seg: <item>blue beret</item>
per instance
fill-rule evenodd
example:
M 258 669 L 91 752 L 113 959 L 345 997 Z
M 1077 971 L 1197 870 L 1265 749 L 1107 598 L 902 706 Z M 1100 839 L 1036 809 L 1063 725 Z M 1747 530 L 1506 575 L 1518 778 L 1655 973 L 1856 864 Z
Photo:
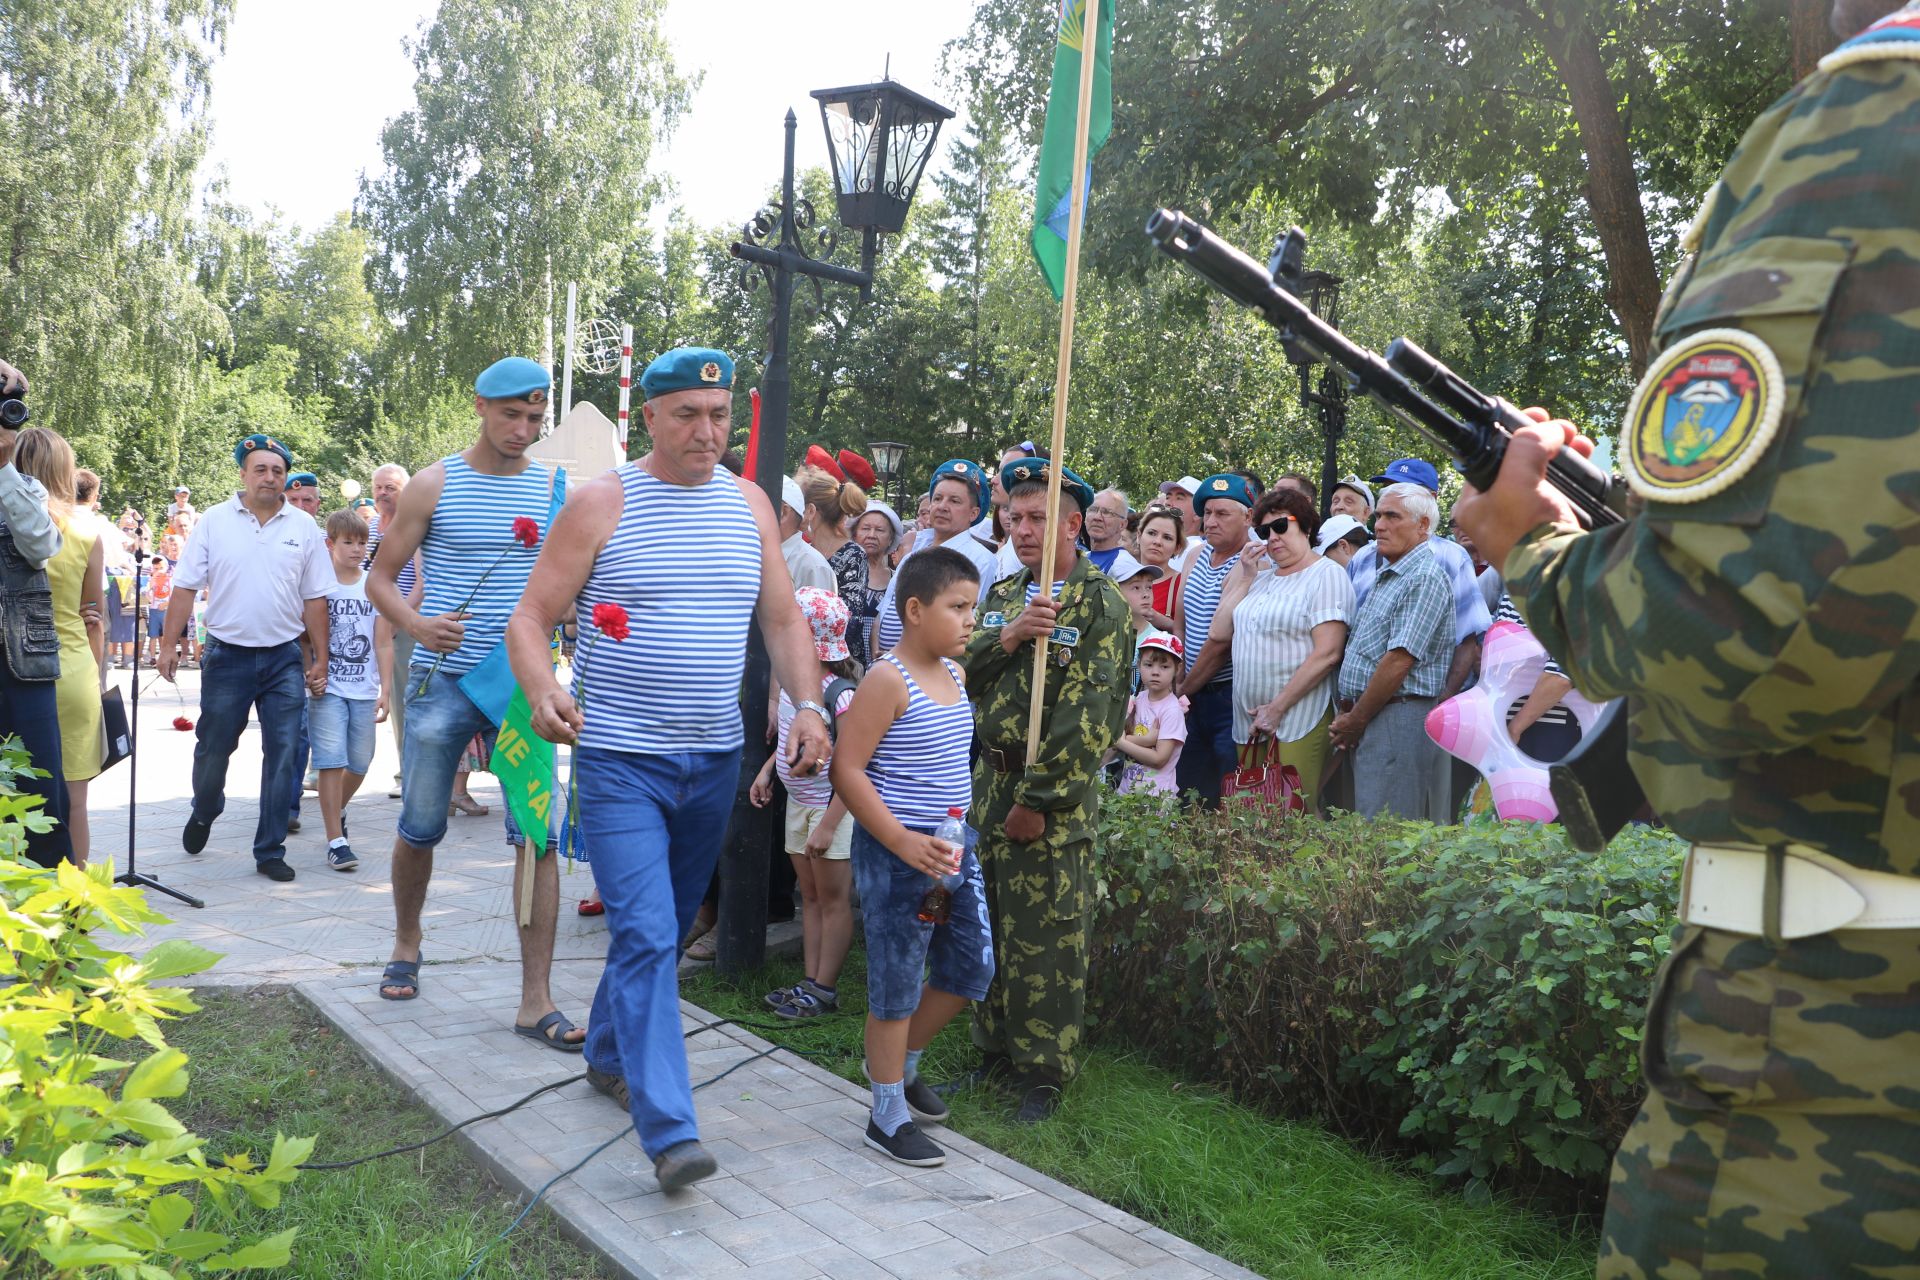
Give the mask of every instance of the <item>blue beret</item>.
M 723 352 L 704 347 L 681 347 L 666 352 L 654 358 L 642 373 L 640 383 L 646 400 L 681 391 L 697 389 L 731 389 L 734 375 L 734 361 Z
M 296 472 L 289 475 L 284 488 L 288 491 L 304 488 L 317 489 L 319 482 L 317 476 L 309 472 Z
M 981 465 L 966 459 L 955 458 L 941 464 L 932 474 L 928 488 L 929 496 L 941 480 L 951 478 L 972 484 L 976 490 L 976 505 L 979 512 L 984 513 L 988 510 L 991 499 L 990 481 L 987 471 Z
M 267 451 L 277 454 L 285 466 L 291 468 L 291 457 L 289 449 L 269 435 L 262 433 L 255 433 L 242 439 L 235 447 L 233 455 L 236 465 L 245 467 L 248 454 L 257 451 Z
M 1232 500 L 1250 508 L 1254 505 L 1254 497 L 1249 483 L 1244 477 L 1231 473 L 1218 473 L 1204 478 L 1198 491 L 1193 497 L 1193 505 L 1197 516 L 1202 512 L 1207 502 L 1216 498 Z
M 1050 463 L 1045 457 L 1017 458 L 1002 467 L 1000 474 L 1002 487 L 1010 492 L 1014 486 L 1032 481 L 1044 482 L 1048 479 Z M 1060 472 L 1062 492 L 1070 497 L 1084 514 L 1094 501 L 1094 491 L 1082 478 L 1063 465 Z
M 485 399 L 524 399 L 534 404 L 546 403 L 551 386 L 551 377 L 545 367 L 534 361 L 523 357 L 512 356 L 500 359 L 486 369 L 475 379 L 474 392 Z

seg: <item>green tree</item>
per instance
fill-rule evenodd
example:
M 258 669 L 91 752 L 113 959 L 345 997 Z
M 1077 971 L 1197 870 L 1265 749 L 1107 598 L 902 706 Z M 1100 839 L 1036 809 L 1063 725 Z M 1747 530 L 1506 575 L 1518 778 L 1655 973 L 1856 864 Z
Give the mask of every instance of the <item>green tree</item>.
M 362 184 L 357 214 L 372 237 L 371 281 L 383 307 L 398 321 L 388 376 L 402 405 L 418 405 L 503 354 L 540 354 L 556 288 L 579 281 L 583 314 L 597 314 L 627 247 L 641 232 L 640 216 L 660 191 L 648 168 L 656 135 L 670 129 L 687 102 L 688 84 L 677 74 L 660 30 L 661 0 L 444 0 L 433 24 L 410 48 L 416 69 L 415 108 L 390 121 L 381 135 L 386 169 Z

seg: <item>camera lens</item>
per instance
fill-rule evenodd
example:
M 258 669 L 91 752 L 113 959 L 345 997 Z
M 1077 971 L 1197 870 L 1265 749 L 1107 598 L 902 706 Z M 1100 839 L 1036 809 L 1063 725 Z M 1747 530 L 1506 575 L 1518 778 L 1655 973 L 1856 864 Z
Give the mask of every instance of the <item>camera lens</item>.
M 28 421 L 30 414 L 29 408 L 24 400 L 17 398 L 0 399 L 0 426 L 9 429 L 18 429 Z

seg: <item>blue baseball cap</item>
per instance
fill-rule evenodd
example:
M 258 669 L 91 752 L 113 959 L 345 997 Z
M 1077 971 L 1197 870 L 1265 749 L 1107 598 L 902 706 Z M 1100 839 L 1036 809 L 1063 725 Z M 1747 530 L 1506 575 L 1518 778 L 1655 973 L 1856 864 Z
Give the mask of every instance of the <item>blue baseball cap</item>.
M 1230 500 L 1249 508 L 1255 503 L 1250 483 L 1243 477 L 1234 473 L 1217 473 L 1202 480 L 1192 500 L 1196 515 L 1201 514 L 1209 501 L 1216 499 Z
M 1383 472 L 1371 478 L 1375 484 L 1414 483 L 1436 494 L 1438 490 L 1438 475 L 1434 466 L 1423 459 L 1415 458 L 1402 458 L 1390 463 Z
M 934 470 L 929 482 L 928 491 L 929 496 L 941 480 L 951 478 L 971 484 L 976 488 L 976 513 L 984 513 L 988 509 L 991 499 L 989 472 L 979 464 L 963 458 L 956 458 L 946 461 Z
M 734 376 L 734 361 L 720 350 L 701 347 L 679 347 L 661 354 L 653 359 L 642 373 L 640 381 L 645 398 L 650 399 L 675 392 L 698 389 L 731 389 Z
M 534 404 L 545 404 L 551 387 L 551 377 L 544 366 L 525 357 L 512 356 L 500 359 L 483 371 L 475 380 L 474 392 L 485 399 L 524 399 Z

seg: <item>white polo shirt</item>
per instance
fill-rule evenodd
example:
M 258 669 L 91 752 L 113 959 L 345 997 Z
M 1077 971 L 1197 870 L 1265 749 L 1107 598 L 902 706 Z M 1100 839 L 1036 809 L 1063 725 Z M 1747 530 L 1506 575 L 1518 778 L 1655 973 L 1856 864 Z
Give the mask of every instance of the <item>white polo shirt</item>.
M 204 621 L 209 635 L 223 642 L 246 647 L 269 647 L 292 641 L 305 631 L 304 602 L 325 597 L 337 583 L 321 530 L 311 516 L 283 499 L 280 511 L 262 524 L 236 496 L 204 512 L 190 535 L 175 572 L 174 587 L 208 592 Z

